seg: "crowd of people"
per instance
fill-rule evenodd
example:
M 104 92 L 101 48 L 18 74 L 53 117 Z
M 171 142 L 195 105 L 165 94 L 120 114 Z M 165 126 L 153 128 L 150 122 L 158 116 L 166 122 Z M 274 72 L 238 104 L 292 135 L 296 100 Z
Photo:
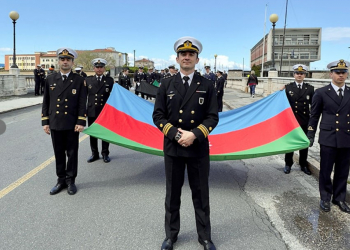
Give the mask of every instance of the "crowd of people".
M 175 42 L 176 62 L 181 66 L 177 74 L 174 64 L 158 73 L 151 68 L 145 74 L 141 66 L 134 74 L 135 87 L 143 81 L 150 84 L 159 80 L 160 84 L 156 97 L 152 116 L 154 124 L 164 135 L 164 158 L 166 182 L 165 213 L 165 238 L 161 246 L 161 250 L 172 250 L 180 230 L 180 213 L 181 193 L 186 167 L 191 190 L 198 236 L 198 240 L 205 250 L 216 250 L 215 246 L 211 239 L 210 209 L 209 200 L 209 172 L 210 168 L 208 136 L 218 124 L 226 79 L 225 72 L 218 70 L 215 75 L 207 65 L 204 76 L 194 70 L 199 60 L 198 56 L 202 50 L 202 43 L 193 37 L 182 37 Z M 76 73 L 71 72 L 77 53 L 69 48 L 57 49 L 58 63 L 61 69 L 57 72 L 51 67 L 46 79 L 44 69 L 38 66 L 34 73 L 39 82 L 35 94 L 44 93 L 42 112 L 42 123 L 45 133 L 50 134 L 55 154 L 57 182 L 50 192 L 52 196 L 67 188 L 68 194 L 73 195 L 78 191 L 75 182 L 78 170 L 78 158 L 79 132 L 83 131 L 87 121 L 89 126 L 96 120 L 105 105 L 115 83 L 113 79 L 105 74 L 107 62 L 104 58 L 96 58 L 91 61 L 95 74 L 91 76 L 83 76 L 81 67 L 76 68 Z M 321 147 L 320 175 L 319 179 L 320 207 L 323 212 L 331 211 L 331 202 L 336 205 L 345 213 L 350 213 L 350 209 L 345 201 L 350 162 L 350 88 L 345 85 L 350 63 L 344 60 L 339 60 L 328 64 L 331 80 L 331 84 L 315 90 L 313 86 L 304 81 L 308 70 L 307 66 L 300 64 L 294 65 L 294 81 L 284 87 L 285 92 L 295 117 L 303 131 L 308 138 L 312 147 L 320 118 L 319 143 Z M 90 136 L 91 157 L 86 162 L 91 163 L 99 159 L 100 152 L 105 163 L 110 162 L 108 142 L 102 141 L 102 151 L 98 151 L 98 140 Z M 307 175 L 311 174 L 307 161 L 308 148 L 300 150 L 299 157 L 300 168 Z M 128 90 L 133 87 L 126 67 L 119 76 L 117 83 Z M 251 97 L 255 96 L 255 86 L 259 83 L 254 71 L 250 73 L 247 83 L 251 90 Z M 284 174 L 290 174 L 293 163 L 293 152 L 285 154 L 285 163 Z M 135 88 L 135 94 L 147 98 Z M 334 168 L 334 175 L 332 183 L 331 174 Z

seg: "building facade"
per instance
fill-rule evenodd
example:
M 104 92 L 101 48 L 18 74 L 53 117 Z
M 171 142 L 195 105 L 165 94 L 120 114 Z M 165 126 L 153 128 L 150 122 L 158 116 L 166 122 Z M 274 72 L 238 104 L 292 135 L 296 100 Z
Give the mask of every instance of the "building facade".
M 284 47 L 283 44 L 283 35 L 284 29 L 275 29 L 274 46 L 274 50 L 275 70 L 280 71 L 280 76 L 291 76 L 292 72 L 292 66 L 299 63 L 308 66 L 310 69 L 310 63 L 321 59 L 321 28 L 302 28 L 298 29 L 294 28 L 286 28 L 285 34 Z M 272 58 L 273 48 L 272 28 L 269 33 L 265 37 L 265 48 L 263 48 L 264 38 L 261 39 L 251 50 L 251 58 L 250 63 L 252 68 L 253 65 L 261 65 L 264 60 L 263 70 L 264 76 L 268 74 L 266 73 L 273 68 L 273 62 Z M 283 56 L 282 53 L 282 46 L 283 48 Z
M 36 65 L 40 64 L 40 52 L 33 54 L 16 54 L 16 64 L 21 71 L 33 71 L 36 67 Z M 5 55 L 5 65 L 4 69 L 7 70 L 9 70 L 13 63 L 13 55 Z
M 75 65 L 83 66 L 85 70 L 92 69 L 91 60 L 98 57 L 105 58 L 108 62 L 108 67 L 113 68 L 120 68 L 125 65 L 128 59 L 128 54 L 119 52 L 112 47 L 109 47 L 105 49 L 83 50 L 76 50 L 78 54 L 78 57 L 75 61 Z M 51 65 L 55 65 L 55 69 L 58 69 L 58 59 L 55 51 L 49 51 L 45 52 L 36 52 L 33 54 L 16 54 L 16 64 L 21 71 L 33 71 L 38 64 L 42 65 L 43 63 L 45 69 L 49 69 Z M 13 60 L 13 55 L 5 55 L 5 70 L 9 70 L 12 64 Z
M 58 59 L 56 53 L 56 51 L 49 51 L 46 53 L 42 53 L 42 55 L 40 57 L 40 65 L 44 65 L 44 69 L 49 69 L 51 66 L 52 65 L 56 68 L 54 69 L 58 69 Z
M 150 68 L 150 67 L 154 68 L 154 62 L 150 60 L 144 58 L 140 60 L 136 60 L 135 63 L 135 67 L 145 67 Z

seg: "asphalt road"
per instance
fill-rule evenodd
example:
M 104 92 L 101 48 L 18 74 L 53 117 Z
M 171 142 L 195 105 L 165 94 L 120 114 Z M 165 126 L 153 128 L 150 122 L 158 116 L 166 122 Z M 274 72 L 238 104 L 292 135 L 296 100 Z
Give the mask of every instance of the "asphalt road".
M 40 105 L 28 108 L 1 114 L 0 119 L 6 123 L 6 131 L 0 137 L 0 249 L 116 249 L 120 250 L 133 249 L 159 249 L 164 237 L 164 209 L 165 181 L 163 161 L 162 157 L 155 156 L 137 152 L 114 145 L 110 146 L 111 163 L 106 164 L 101 160 L 89 164 L 85 161 L 90 156 L 89 139 L 81 133 L 78 177 L 76 181 L 78 193 L 72 197 L 64 191 L 54 196 L 49 196 L 49 191 L 56 184 L 56 179 L 51 138 L 43 132 L 40 122 Z M 281 155 L 236 161 L 211 162 L 210 183 L 212 238 L 218 250 L 247 249 L 349 249 L 350 219 L 333 206 L 330 213 L 320 213 L 318 207 L 319 197 L 317 180 L 313 177 L 304 174 L 294 166 L 290 175 L 283 174 L 284 162 Z M 181 229 L 178 241 L 175 245 L 176 250 L 198 250 L 203 248 L 197 241 L 194 216 L 189 186 L 187 180 L 183 188 L 181 215 Z

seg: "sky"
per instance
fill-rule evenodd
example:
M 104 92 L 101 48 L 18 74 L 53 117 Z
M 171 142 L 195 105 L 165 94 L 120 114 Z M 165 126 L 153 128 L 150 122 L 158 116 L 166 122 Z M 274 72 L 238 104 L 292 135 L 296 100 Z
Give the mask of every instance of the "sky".
M 184 36 L 192 36 L 202 42 L 203 48 L 197 69 L 201 70 L 205 64 L 214 67 L 214 55 L 217 54 L 217 69 L 250 69 L 250 49 L 264 36 L 264 28 L 266 23 L 265 35 L 272 27 L 269 16 L 276 13 L 279 17 L 276 28 L 283 28 L 285 21 L 286 0 L 247 0 L 243 1 L 229 0 L 193 0 L 189 1 L 153 0 L 84 0 L 39 1 L 17 0 L 0 0 L 0 63 L 4 62 L 4 54 L 13 54 L 13 25 L 8 13 L 15 10 L 20 14 L 16 24 L 16 54 L 32 54 L 36 52 L 54 51 L 61 47 L 68 47 L 78 50 L 89 50 L 113 47 L 118 51 L 129 55 L 129 65 L 133 66 L 134 59 L 133 55 L 135 50 L 136 60 L 146 58 L 155 62 L 155 68 L 160 69 L 176 63 L 176 54 L 173 49 L 175 41 Z M 322 28 L 321 60 L 311 63 L 310 69 L 326 69 L 326 65 L 330 62 L 341 59 L 350 60 L 350 23 L 348 18 L 350 9 L 350 1 L 346 0 L 339 2 L 320 0 L 289 0 L 286 24 L 286 28 Z

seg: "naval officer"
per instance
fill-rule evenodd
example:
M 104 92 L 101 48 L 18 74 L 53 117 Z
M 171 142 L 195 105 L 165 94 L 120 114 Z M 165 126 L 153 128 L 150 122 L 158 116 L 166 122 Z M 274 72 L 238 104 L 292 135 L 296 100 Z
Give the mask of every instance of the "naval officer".
M 50 191 L 50 195 L 55 195 L 67 187 L 68 194 L 73 195 L 77 192 L 77 188 L 75 184 L 75 180 L 77 176 L 78 162 L 79 132 L 82 132 L 86 123 L 86 106 L 87 94 L 84 79 L 77 74 L 72 72 L 72 68 L 75 58 L 77 58 L 77 53 L 73 50 L 69 48 L 61 48 L 57 50 L 58 62 L 60 69 L 59 73 L 48 75 L 45 82 L 45 88 L 42 109 L 42 123 L 45 133 L 51 134 L 52 141 L 56 162 L 56 173 L 58 178 L 57 183 Z
M 202 49 L 202 44 L 196 39 L 192 37 L 183 37 L 175 42 L 174 49 L 177 54 L 176 60 L 180 67 L 180 72 L 175 75 L 162 79 L 162 83 L 158 91 L 153 112 L 153 122 L 164 135 L 164 156 L 166 179 L 165 220 L 165 231 L 166 237 L 161 247 L 162 250 L 171 250 L 177 239 L 180 228 L 180 214 L 181 192 L 184 181 L 184 177 L 186 166 L 193 199 L 198 237 L 198 241 L 203 245 L 205 250 L 216 250 L 211 238 L 210 210 L 209 201 L 209 168 L 210 168 L 208 135 L 216 126 L 219 119 L 216 95 L 213 82 L 199 75 L 194 74 L 195 66 L 199 60 L 198 56 Z
M 345 201 L 346 197 L 347 183 L 349 173 L 350 157 L 350 88 L 344 83 L 348 76 L 349 62 L 342 59 L 330 63 L 326 66 L 330 71 L 331 83 L 328 85 L 316 90 L 312 101 L 311 114 L 309 122 L 308 131 L 307 135 L 310 141 L 310 148 L 313 144 L 315 135 L 320 116 L 322 115 L 319 127 L 320 131 L 319 135 L 320 153 L 320 159 L 319 188 L 321 198 L 320 207 L 324 212 L 329 212 L 331 208 L 330 201 L 339 207 L 342 212 L 350 213 L 350 209 Z M 333 183 L 330 176 L 334 168 L 334 172 Z

